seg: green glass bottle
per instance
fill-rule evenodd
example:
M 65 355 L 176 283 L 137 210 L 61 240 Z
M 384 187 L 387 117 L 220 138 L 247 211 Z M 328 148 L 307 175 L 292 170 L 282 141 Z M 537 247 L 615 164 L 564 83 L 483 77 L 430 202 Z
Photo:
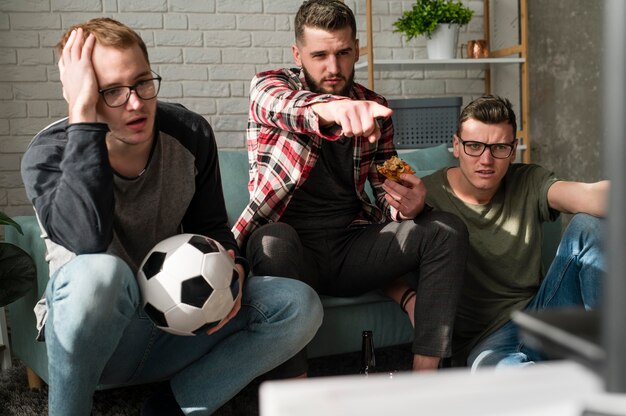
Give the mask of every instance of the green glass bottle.
M 371 330 L 366 330 L 362 332 L 362 340 L 361 363 L 360 374 L 368 375 L 376 372 L 376 364 L 374 347 L 373 338 L 373 334 Z

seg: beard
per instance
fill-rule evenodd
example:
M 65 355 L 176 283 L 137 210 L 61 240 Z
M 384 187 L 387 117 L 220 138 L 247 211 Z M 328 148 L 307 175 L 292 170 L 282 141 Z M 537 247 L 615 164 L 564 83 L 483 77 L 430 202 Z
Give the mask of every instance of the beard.
M 345 81 L 345 86 L 337 93 L 331 90 L 326 90 L 319 85 L 311 76 L 310 74 L 304 66 L 302 66 L 302 70 L 306 81 L 310 91 L 316 93 L 320 93 L 337 95 L 344 96 L 348 97 L 351 90 L 354 84 L 355 71 L 353 67 L 351 73 L 347 80 L 344 76 L 335 76 L 342 79 Z

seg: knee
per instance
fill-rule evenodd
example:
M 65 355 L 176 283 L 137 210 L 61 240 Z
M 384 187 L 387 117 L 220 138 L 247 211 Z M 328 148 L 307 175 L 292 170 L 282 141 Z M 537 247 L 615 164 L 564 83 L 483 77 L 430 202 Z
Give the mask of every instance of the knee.
M 294 279 L 278 277 L 258 276 L 250 279 L 245 287 L 249 296 L 244 301 L 259 310 L 265 316 L 277 316 L 280 321 L 291 323 L 289 333 L 297 339 L 304 339 L 308 343 L 316 333 L 322 322 L 323 316 L 323 308 L 319 296 L 309 285 Z
M 314 337 L 322 323 L 323 319 L 323 307 L 318 294 L 308 285 L 298 280 L 285 278 L 283 283 L 285 284 L 286 292 L 290 294 L 284 301 L 290 310 L 290 314 L 293 314 L 298 322 L 294 327 L 297 328 L 297 337 L 304 340 L 307 343 Z
M 47 298 L 49 303 L 54 304 L 59 301 L 70 302 L 77 308 L 77 312 L 81 309 L 79 305 L 83 305 L 85 310 L 93 311 L 99 305 L 112 304 L 120 295 L 131 294 L 138 300 L 139 294 L 134 274 L 128 265 L 118 257 L 107 254 L 90 254 L 78 256 L 66 264 L 53 276 Z
M 254 232 L 249 238 L 246 249 L 246 254 L 251 264 L 252 272 L 256 275 L 276 275 L 294 277 L 298 274 L 291 266 L 294 260 L 301 257 L 302 247 L 299 236 L 294 228 L 284 223 L 272 223 L 263 226 Z
M 573 232 L 577 234 L 585 234 L 592 235 L 596 236 L 600 234 L 602 226 L 603 221 L 599 218 L 585 213 L 578 213 L 573 216 L 570 221 L 567 227 L 566 232 Z
M 271 223 L 261 227 L 252 234 L 248 240 L 246 253 L 249 257 L 254 253 L 260 252 L 269 254 L 283 250 L 299 246 L 300 239 L 295 229 L 289 225 L 284 223 Z
M 602 235 L 603 220 L 585 213 L 578 213 L 572 217 L 563 235 L 563 240 L 570 241 L 578 241 L 580 245 L 589 247 L 592 246 L 600 246 Z
M 462 247 L 467 247 L 469 243 L 469 234 L 465 223 L 457 216 L 448 212 L 438 211 L 434 211 L 430 213 L 433 218 L 432 224 L 434 225 L 434 231 L 436 235 L 448 241 L 455 242 Z

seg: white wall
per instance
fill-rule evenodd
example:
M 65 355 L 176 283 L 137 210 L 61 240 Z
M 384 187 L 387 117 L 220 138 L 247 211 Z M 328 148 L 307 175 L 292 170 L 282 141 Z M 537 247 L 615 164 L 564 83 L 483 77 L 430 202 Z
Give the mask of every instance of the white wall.
M 0 0 L 0 209 L 10 215 L 32 214 L 32 209 L 25 195 L 19 171 L 21 157 L 32 137 L 49 123 L 66 115 L 66 106 L 61 97 L 61 91 L 53 48 L 62 33 L 71 25 L 98 16 L 112 17 L 138 30 L 148 46 L 153 68 L 164 78 L 160 98 L 181 103 L 206 117 L 213 126 L 220 148 L 244 147 L 249 80 L 258 71 L 292 64 L 290 46 L 293 39 L 293 17 L 301 2 L 295 0 Z M 465 102 L 483 92 L 483 70 L 478 68 L 440 68 L 376 73 L 376 91 L 390 98 L 405 97 L 463 96 Z M 407 44 L 400 34 L 394 33 L 392 23 L 414 2 L 404 1 L 373 0 L 373 20 L 375 55 L 379 58 L 409 58 L 426 56 L 424 40 L 414 40 Z M 482 38 L 482 0 L 465 0 L 476 12 L 471 24 L 461 30 L 460 46 L 470 39 Z M 365 0 L 347 0 L 357 16 L 361 40 L 365 43 Z M 356 80 L 367 84 L 365 71 L 359 71 Z

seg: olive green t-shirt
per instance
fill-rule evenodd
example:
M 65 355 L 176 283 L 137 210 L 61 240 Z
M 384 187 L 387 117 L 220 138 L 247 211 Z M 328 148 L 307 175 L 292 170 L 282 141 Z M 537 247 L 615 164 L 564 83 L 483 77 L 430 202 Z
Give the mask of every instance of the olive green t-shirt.
M 427 202 L 436 209 L 453 213 L 464 220 L 469 232 L 470 248 L 467 261 L 465 281 L 456 316 L 453 341 L 454 362 L 465 361 L 465 357 L 476 343 L 509 320 L 512 311 L 525 308 L 536 293 L 544 274 L 541 260 L 542 222 L 556 220 L 559 212 L 549 208 L 547 198 L 548 189 L 557 179 L 551 172 L 539 166 L 530 164 L 511 164 L 500 188 L 490 203 L 483 205 L 468 204 L 456 197 L 449 184 L 446 173 L 448 168 L 442 169 L 422 179 L 427 187 Z

